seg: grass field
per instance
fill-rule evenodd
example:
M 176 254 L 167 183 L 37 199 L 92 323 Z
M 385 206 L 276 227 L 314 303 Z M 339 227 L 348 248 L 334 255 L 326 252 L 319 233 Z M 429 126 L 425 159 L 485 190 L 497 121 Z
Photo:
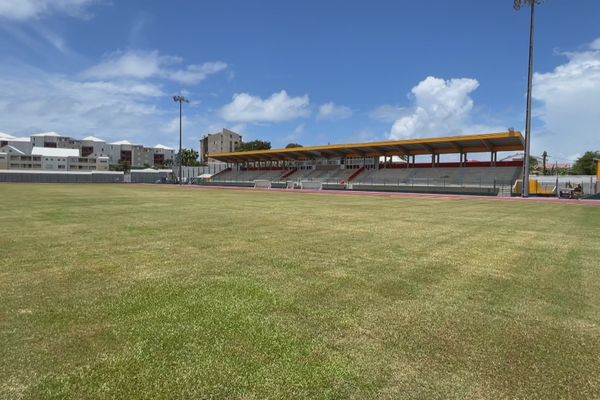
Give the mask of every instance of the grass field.
M 540 399 L 600 397 L 600 207 L 590 207 L 483 201 L 326 196 L 294 193 L 182 189 L 174 187 L 107 185 L 1 185 L 0 190 L 0 399 L 216 398 L 271 399 L 312 398 Z

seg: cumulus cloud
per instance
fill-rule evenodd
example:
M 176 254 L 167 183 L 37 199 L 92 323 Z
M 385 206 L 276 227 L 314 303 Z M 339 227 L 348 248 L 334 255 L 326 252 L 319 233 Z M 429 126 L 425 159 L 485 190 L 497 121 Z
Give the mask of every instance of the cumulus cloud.
M 204 80 L 210 75 L 217 73 L 227 68 L 227 64 L 219 61 L 215 62 L 208 62 L 200 65 L 194 64 L 189 65 L 182 69 L 176 69 L 174 66 L 183 62 L 182 58 L 175 56 L 161 54 L 157 51 L 147 51 L 131 50 L 126 52 L 117 52 L 110 55 L 102 62 L 84 71 L 83 76 L 87 78 L 104 79 L 113 79 L 122 78 L 137 79 L 160 78 L 174 81 L 186 84 L 196 84 Z
M 220 111 L 220 115 L 225 121 L 232 122 L 254 123 L 267 122 L 283 122 L 310 115 L 310 103 L 308 95 L 296 97 L 290 97 L 285 90 L 283 90 L 265 99 L 245 93 L 234 94 L 231 102 L 225 105 Z
M 439 136 L 445 134 L 458 133 L 467 120 L 474 104 L 470 95 L 479 85 L 478 80 L 463 78 L 446 80 L 430 76 L 411 89 L 415 104 L 413 108 L 394 122 L 390 134 L 391 139 L 401 139 L 431 135 Z
M 600 37 L 582 51 L 564 53 L 568 60 L 550 72 L 534 74 L 533 98 L 536 100 L 535 115 L 544 125 L 540 128 L 533 127 L 532 142 L 539 152 L 546 150 L 561 158 L 569 158 L 578 153 L 582 153 L 588 150 L 600 150 L 600 113 L 597 108 L 600 103 Z
M 94 3 L 98 0 L 0 0 L 0 17 L 15 20 L 25 20 L 53 14 L 65 14 L 71 16 L 82 17 L 87 15 L 86 10 Z
M 317 119 L 324 120 L 337 120 L 346 119 L 352 116 L 353 112 L 350 108 L 342 105 L 337 105 L 333 102 L 329 102 L 321 105 L 318 112 Z

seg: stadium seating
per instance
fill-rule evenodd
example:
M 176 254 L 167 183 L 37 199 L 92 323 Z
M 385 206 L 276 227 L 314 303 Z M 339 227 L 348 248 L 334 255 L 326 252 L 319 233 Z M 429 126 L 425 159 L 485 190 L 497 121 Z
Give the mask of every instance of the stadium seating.
M 466 166 L 462 167 L 452 166 L 448 167 L 442 166 L 433 168 L 420 166 L 413 168 L 391 168 L 373 169 L 367 170 L 354 181 L 360 183 L 398 185 L 422 185 L 429 186 L 452 185 L 472 185 L 476 186 L 511 185 L 517 179 L 521 172 L 521 166 L 515 165 L 489 166 Z
M 395 164 L 385 167 L 365 169 L 343 169 L 336 165 L 320 165 L 313 169 L 299 169 L 295 170 L 279 169 L 258 169 L 236 170 L 229 169 L 221 172 L 213 177 L 213 182 L 252 182 L 256 180 L 269 180 L 273 182 L 299 181 L 316 181 L 324 183 L 348 183 L 352 176 L 352 183 L 373 185 L 424 186 L 511 186 L 520 175 L 522 168 L 519 163 L 507 162 L 499 162 L 493 165 L 485 162 L 474 162 L 461 167 L 458 163 L 443 163 L 436 167 L 432 167 L 429 163 L 417 164 L 407 168 L 406 164 Z
M 275 169 L 263 170 L 259 169 L 243 170 L 237 170 L 227 169 L 213 176 L 212 180 L 216 182 L 251 182 L 255 180 L 266 180 L 277 181 L 280 176 L 287 171 L 279 169 Z
M 349 178 L 358 170 L 354 169 L 342 169 L 337 166 L 327 166 L 327 168 L 322 168 L 306 170 L 296 170 L 285 178 L 285 180 L 294 181 L 298 181 L 303 180 L 308 181 L 313 180 L 330 183 L 348 182 Z

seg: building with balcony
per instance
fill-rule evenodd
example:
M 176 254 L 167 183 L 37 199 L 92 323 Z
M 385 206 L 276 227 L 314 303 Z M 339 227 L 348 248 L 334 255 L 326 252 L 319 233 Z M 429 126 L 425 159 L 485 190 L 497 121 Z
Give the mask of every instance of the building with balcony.
M 208 154 L 228 153 L 236 151 L 238 146 L 242 143 L 242 137 L 240 134 L 224 128 L 221 132 L 205 135 L 200 141 L 200 163 L 219 163 L 219 161 L 208 157 Z

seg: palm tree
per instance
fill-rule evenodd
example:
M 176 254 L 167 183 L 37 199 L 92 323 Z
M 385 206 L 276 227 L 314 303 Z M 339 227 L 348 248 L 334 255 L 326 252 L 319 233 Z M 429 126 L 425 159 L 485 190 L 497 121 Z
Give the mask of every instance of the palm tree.
M 535 6 L 541 4 L 544 0 L 514 0 L 513 8 L 517 11 L 526 6 L 529 6 L 531 11 L 530 16 L 530 35 L 529 56 L 528 79 L 527 97 L 526 116 L 525 149 L 525 154 L 524 158 L 522 194 L 523 197 L 528 197 L 529 193 L 529 166 L 531 134 L 531 103 L 532 87 L 533 65 L 534 30 L 534 18 Z

